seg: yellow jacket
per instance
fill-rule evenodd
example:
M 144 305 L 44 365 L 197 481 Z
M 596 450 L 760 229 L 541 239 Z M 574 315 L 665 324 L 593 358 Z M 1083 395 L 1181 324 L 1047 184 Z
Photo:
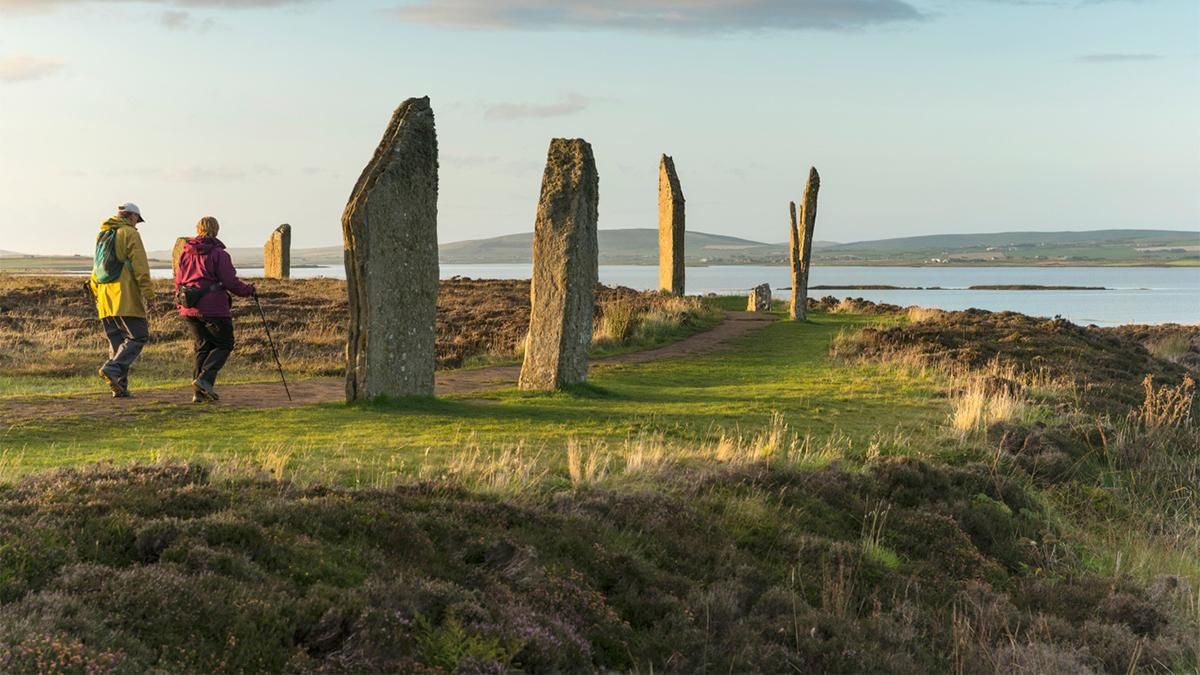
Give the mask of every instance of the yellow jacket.
M 147 255 L 140 235 L 136 228 L 126 220 L 114 215 L 101 225 L 101 230 L 116 229 L 115 251 L 119 259 L 127 261 L 117 281 L 101 284 L 96 282 L 94 272 L 90 284 L 96 296 L 99 318 L 118 316 L 146 318 L 146 305 L 154 300 L 154 292 Z

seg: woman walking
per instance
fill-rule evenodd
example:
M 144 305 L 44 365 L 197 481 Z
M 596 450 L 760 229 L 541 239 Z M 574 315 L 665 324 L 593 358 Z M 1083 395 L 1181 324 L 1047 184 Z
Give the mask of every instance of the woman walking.
M 234 333 L 231 315 L 231 293 L 244 297 L 255 295 L 255 287 L 240 280 L 223 243 L 217 238 L 219 223 L 214 217 L 207 216 L 197 221 L 196 237 L 187 241 L 180 258 L 175 280 L 176 297 L 181 298 L 180 290 L 183 286 L 192 296 L 192 301 L 177 304 L 180 315 L 188 327 L 194 339 L 193 402 L 217 401 L 219 397 L 214 387 L 217 375 L 234 348 Z

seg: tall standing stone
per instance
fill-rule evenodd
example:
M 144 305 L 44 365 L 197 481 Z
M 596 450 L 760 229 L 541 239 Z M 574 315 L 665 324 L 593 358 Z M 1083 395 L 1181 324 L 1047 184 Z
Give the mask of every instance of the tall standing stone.
M 658 209 L 659 209 L 659 288 L 673 295 L 683 295 L 685 280 L 684 245 L 685 229 L 685 201 L 672 158 L 664 154 L 660 160 Z
M 789 311 L 789 317 L 793 320 L 800 320 L 804 318 L 805 310 L 804 306 L 798 306 L 798 298 L 806 293 L 801 290 L 802 278 L 800 263 L 802 255 L 802 242 L 803 236 L 798 227 L 796 203 L 789 201 L 789 259 L 791 275 L 791 301 Z
M 290 277 L 290 259 L 291 225 L 283 224 L 274 230 L 263 248 L 264 264 L 264 277 L 271 279 L 286 279 Z
M 792 272 L 792 292 L 790 317 L 795 320 L 806 320 L 807 296 L 812 246 L 815 225 L 820 178 L 815 167 L 810 169 L 798 217 L 794 203 L 790 203 L 791 217 L 790 253 Z
M 588 349 L 591 343 L 595 285 L 598 281 L 598 177 L 591 146 L 582 139 L 553 139 L 550 144 L 537 212 L 534 237 L 530 327 L 519 382 L 521 389 L 550 390 L 585 381 L 588 367 Z
M 357 181 L 342 218 L 350 318 L 347 348 L 346 398 L 353 401 L 385 396 L 432 395 L 434 382 L 436 301 L 439 276 L 437 234 L 438 154 L 434 116 L 428 97 L 407 99 L 397 108 L 374 155 Z
M 186 244 L 190 239 L 186 237 L 178 237 L 175 242 L 172 251 L 172 262 L 173 278 L 177 278 L 178 274 L 180 259 Z

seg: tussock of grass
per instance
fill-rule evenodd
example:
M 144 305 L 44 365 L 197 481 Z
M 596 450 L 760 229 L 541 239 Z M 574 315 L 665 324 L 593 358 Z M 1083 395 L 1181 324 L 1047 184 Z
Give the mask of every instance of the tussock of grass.
M 721 312 L 698 298 L 671 296 L 654 294 L 653 305 L 635 302 L 629 298 L 621 298 L 601 303 L 599 316 L 594 323 L 591 354 L 596 357 L 665 344 L 698 330 L 715 325 L 721 318 Z
M 1140 409 L 1133 412 L 1134 423 L 1142 428 L 1146 433 L 1151 434 L 1160 429 L 1174 429 L 1187 428 L 1192 425 L 1192 413 L 1195 395 L 1195 382 L 1189 374 L 1185 376 L 1180 384 L 1175 386 L 1167 385 L 1156 388 L 1153 383 L 1153 375 L 1147 375 L 1142 384 L 1145 398 Z
M 632 302 L 625 300 L 613 300 L 601 305 L 601 314 L 594 327 L 592 341 L 598 343 L 608 342 L 619 343 L 627 339 L 632 333 L 635 326 L 636 309 Z
M 581 487 L 595 484 L 602 480 L 608 473 L 609 456 L 595 449 L 585 453 L 580 444 L 572 439 L 567 442 L 567 464 L 569 477 L 572 485 L 576 487 Z
M 912 306 L 906 309 L 906 318 L 913 323 L 919 323 L 929 321 L 935 321 L 943 319 L 947 313 L 944 310 L 914 306 Z
M 1028 408 L 1026 401 L 1019 395 L 1007 389 L 997 389 L 989 385 L 987 381 L 979 379 L 971 379 L 953 399 L 950 420 L 950 427 L 961 435 L 985 430 L 993 424 L 1019 421 L 1026 415 Z
M 1146 341 L 1146 348 L 1157 357 L 1174 362 L 1180 361 L 1191 349 L 1191 343 L 1187 336 L 1180 334 L 1171 334 Z

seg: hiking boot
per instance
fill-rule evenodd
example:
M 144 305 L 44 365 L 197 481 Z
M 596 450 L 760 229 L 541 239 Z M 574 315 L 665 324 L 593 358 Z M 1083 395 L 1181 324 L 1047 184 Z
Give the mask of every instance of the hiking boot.
M 131 397 L 123 377 L 115 377 L 103 368 L 99 368 L 98 373 L 100 376 L 109 386 L 113 398 L 124 398 Z
M 210 401 L 218 401 L 219 397 L 212 384 L 201 379 L 197 379 L 192 382 L 196 394 L 205 398 Z
M 206 403 L 209 399 L 200 392 L 196 390 L 193 394 L 191 401 L 193 403 Z

